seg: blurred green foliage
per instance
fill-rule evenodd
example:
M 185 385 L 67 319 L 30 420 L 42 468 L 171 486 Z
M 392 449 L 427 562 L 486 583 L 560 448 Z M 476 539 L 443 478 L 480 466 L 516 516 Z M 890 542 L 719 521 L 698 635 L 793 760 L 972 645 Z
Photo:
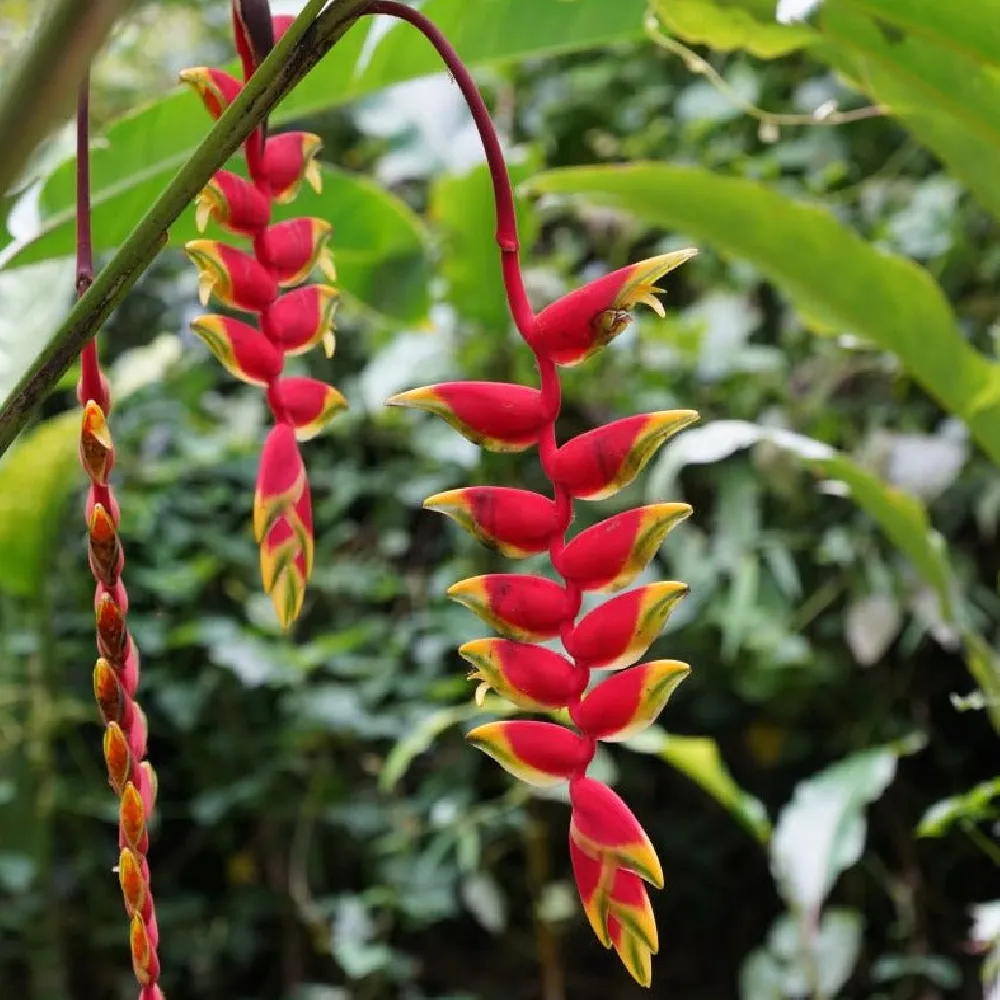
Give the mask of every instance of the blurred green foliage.
M 653 991 L 689 999 L 982 997 L 979 959 L 997 937 L 997 742 L 988 705 L 1000 616 L 1000 475 L 986 456 L 1000 446 L 984 422 L 996 400 L 963 398 L 959 357 L 995 368 L 1000 238 L 987 191 L 988 161 L 961 155 L 991 141 L 982 120 L 1000 105 L 913 106 L 835 126 L 809 120 L 815 108 L 891 101 L 895 61 L 925 57 L 928 44 L 991 75 L 990 41 L 956 17 L 948 35 L 927 42 L 893 0 L 827 0 L 833 20 L 779 27 L 769 0 L 667 0 L 653 4 L 671 38 L 705 60 L 726 85 L 643 37 L 643 3 L 540 0 L 537 31 L 474 35 L 481 18 L 446 0 L 430 0 L 476 56 L 480 79 L 517 164 L 531 295 L 544 303 L 598 272 L 683 244 L 666 226 L 696 237 L 702 254 L 669 279 L 667 321 L 646 318 L 590 364 L 567 372 L 561 437 L 629 413 L 680 406 L 701 410 L 702 426 L 684 434 L 615 505 L 683 498 L 697 511 L 669 540 L 652 575 L 686 580 L 693 589 L 655 649 L 695 667 L 655 730 L 597 761 L 647 825 L 669 875 L 654 903 L 664 935 Z M 399 389 L 459 377 L 530 381 L 534 374 L 498 299 L 490 198 L 471 128 L 446 78 L 378 90 L 428 65 L 421 40 L 398 35 L 345 95 L 305 91 L 294 118 L 323 133 L 331 175 L 368 206 L 346 220 L 358 290 L 340 311 L 336 358 L 298 358 L 296 365 L 340 386 L 352 408 L 305 450 L 314 492 L 318 568 L 293 639 L 281 637 L 260 586 L 248 513 L 265 414 L 259 393 L 233 384 L 184 328 L 196 309 L 195 276 L 175 251 L 166 251 L 108 325 L 101 346 L 111 369 L 126 572 L 160 794 L 151 858 L 168 995 L 196 1000 L 593 999 L 642 995 L 593 941 L 572 890 L 560 794 L 530 795 L 465 746 L 461 730 L 479 717 L 455 647 L 481 633 L 476 621 L 442 597 L 451 582 L 504 564 L 419 506 L 425 495 L 472 482 L 545 487 L 533 457 L 481 454 L 431 417 L 384 410 L 382 400 Z M 75 456 L 61 442 L 74 379 L 69 378 L 0 468 L 0 994 L 42 1000 L 110 1000 L 134 995 L 116 877 L 115 803 L 104 779 L 89 681 L 94 651 L 79 494 L 66 499 Z M 147 4 L 120 33 L 95 76 L 100 119 L 157 95 L 180 66 L 228 58 L 224 4 Z M 98 184 L 129 174 L 97 220 L 99 245 L 112 248 L 123 220 L 162 184 L 157 150 L 206 131 L 193 102 L 170 95 L 156 108 L 187 130 L 97 156 Z M 0 271 L 0 374 L 71 296 L 64 266 Z M 67 234 L 70 172 L 56 143 L 40 198 L 40 227 Z M 905 44 L 895 54 L 858 30 L 858 10 L 873 7 Z M 607 166 L 637 161 L 645 179 L 608 197 Z M 142 134 L 145 112 L 110 127 L 111 138 Z M 747 113 L 741 103 L 803 116 L 798 123 Z M 349 79 L 348 49 L 331 56 L 331 79 Z M 580 527 L 612 512 L 606 503 L 578 510 Z M 523 12 L 523 0 L 490 0 L 494 15 Z M 374 261 L 364 261 L 365 224 L 370 222 Z M 134 170 L 147 154 L 154 178 Z

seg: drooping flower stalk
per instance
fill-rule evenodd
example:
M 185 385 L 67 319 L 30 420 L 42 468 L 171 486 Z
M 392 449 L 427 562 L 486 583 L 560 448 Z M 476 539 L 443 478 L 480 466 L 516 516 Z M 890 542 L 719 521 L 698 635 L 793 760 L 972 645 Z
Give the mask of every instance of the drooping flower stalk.
M 469 487 L 429 497 L 424 506 L 447 514 L 482 541 L 514 559 L 547 551 L 561 582 L 520 574 L 492 574 L 459 581 L 448 591 L 501 635 L 466 643 L 458 652 L 472 665 L 479 700 L 489 688 L 525 711 L 547 713 L 566 709 L 576 729 L 541 720 L 498 721 L 474 728 L 468 738 L 518 778 L 542 787 L 568 780 L 571 805 L 570 856 L 584 909 L 600 942 L 616 951 L 634 978 L 647 987 L 651 981 L 651 955 L 659 949 L 656 925 L 644 882 L 662 888 L 663 874 L 656 852 L 634 814 L 613 790 L 586 775 L 599 741 L 623 741 L 652 723 L 690 667 L 673 659 L 638 663 L 687 589 L 679 582 L 654 583 L 621 593 L 578 619 L 584 591 L 623 590 L 650 563 L 668 531 L 692 512 L 688 504 L 660 503 L 624 511 L 566 540 L 575 501 L 605 499 L 631 483 L 665 440 L 698 417 L 692 410 L 671 410 L 624 418 L 557 445 L 555 426 L 562 403 L 558 367 L 581 364 L 626 329 L 634 306 L 644 302 L 663 315 L 654 282 L 693 255 L 692 249 L 666 254 L 617 270 L 563 297 L 536 315 L 528 303 L 520 268 L 513 196 L 500 144 L 480 93 L 452 47 L 422 13 L 391 0 L 376 0 L 366 11 L 397 16 L 418 28 L 438 50 L 467 100 L 484 145 L 496 196 L 498 243 L 508 301 L 516 327 L 534 355 L 540 378 L 540 388 L 492 382 L 452 382 L 409 390 L 389 399 L 390 404 L 422 408 L 440 416 L 467 438 L 491 451 L 518 452 L 537 446 L 542 467 L 552 486 L 552 498 L 510 487 Z M 598 669 L 619 671 L 591 687 L 591 672 Z M 537 644 L 560 638 L 564 655 Z
M 157 782 L 154 770 L 146 758 L 147 728 L 145 716 L 136 699 L 139 676 L 139 653 L 126 625 L 128 597 L 123 581 L 124 553 L 119 533 L 120 512 L 109 477 L 114 463 L 114 447 L 109 427 L 110 393 L 107 380 L 101 371 L 95 340 L 89 341 L 82 351 L 78 397 L 83 410 L 80 444 L 80 461 L 90 481 L 85 513 L 88 535 L 88 559 L 96 583 L 95 602 L 97 658 L 93 674 L 94 693 L 104 725 L 103 750 L 110 783 L 119 799 L 119 857 L 117 870 L 129 921 L 129 939 L 134 973 L 140 985 L 140 1000 L 163 1000 L 159 986 L 158 931 L 148 863 L 148 827 L 155 805 Z M 89 179 L 88 83 L 85 79 L 80 92 L 77 123 L 77 295 L 83 295 L 93 280 Z
M 225 308 L 256 315 L 256 326 L 224 314 L 203 315 L 192 322 L 192 328 L 229 372 L 245 382 L 263 387 L 274 422 L 262 450 L 254 496 L 253 529 L 259 545 L 263 587 L 271 595 L 281 626 L 287 629 L 300 613 L 313 561 L 313 532 L 310 489 L 298 443 L 317 435 L 348 403 L 336 389 L 315 379 L 283 376 L 284 356 L 301 354 L 322 342 L 328 358 L 334 351 L 333 315 L 338 300 L 332 256 L 326 245 L 333 231 L 325 220 L 303 217 L 272 224 L 272 206 L 293 201 L 303 180 L 319 192 L 322 178 L 316 159 L 321 143 L 319 137 L 305 132 L 289 132 L 267 138 L 261 126 L 243 144 L 249 180 L 226 170 L 219 171 L 198 198 L 196 218 L 202 232 L 211 220 L 248 241 L 248 251 L 206 238 L 190 241 L 185 249 L 198 268 L 200 297 L 205 306 L 213 296 Z M 266 0 L 233 0 L 233 26 L 246 80 L 291 22 L 287 17 L 270 18 Z M 244 86 L 222 70 L 201 67 L 184 71 L 180 78 L 196 90 L 210 114 L 217 119 Z M 318 266 L 329 283 L 304 284 Z

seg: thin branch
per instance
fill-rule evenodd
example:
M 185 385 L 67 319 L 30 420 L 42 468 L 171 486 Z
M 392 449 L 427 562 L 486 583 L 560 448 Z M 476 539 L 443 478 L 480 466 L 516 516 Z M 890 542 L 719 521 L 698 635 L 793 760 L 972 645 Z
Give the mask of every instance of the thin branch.
M 109 263 L 99 272 L 85 295 L 80 299 L 0 409 L 0 456 L 4 453 L 39 404 L 76 359 L 85 344 L 133 286 L 166 242 L 168 229 L 197 194 L 273 108 L 343 36 L 365 6 L 365 0 L 336 0 L 317 17 L 327 0 L 310 0 L 306 7 L 201 144 L 132 231 Z
M 657 46 L 680 57 L 691 72 L 705 77 L 718 92 L 740 110 L 752 117 L 760 123 L 762 135 L 766 135 L 769 141 L 775 141 L 780 126 L 830 126 L 846 124 L 885 115 L 888 109 L 880 105 L 874 105 L 848 111 L 839 112 L 833 102 L 826 103 L 810 114 L 782 113 L 770 112 L 759 107 L 745 98 L 720 75 L 710 63 L 687 46 L 663 32 L 655 16 L 649 16 L 645 23 L 645 33 Z
M 19 63 L 5 83 L 0 100 L 0 136 L 4 137 L 0 151 L 0 196 L 18 179 L 32 152 L 61 118 L 68 116 L 72 102 L 68 95 L 75 94 L 96 52 L 101 46 L 114 23 L 130 4 L 132 0 L 56 0 L 49 9 Z

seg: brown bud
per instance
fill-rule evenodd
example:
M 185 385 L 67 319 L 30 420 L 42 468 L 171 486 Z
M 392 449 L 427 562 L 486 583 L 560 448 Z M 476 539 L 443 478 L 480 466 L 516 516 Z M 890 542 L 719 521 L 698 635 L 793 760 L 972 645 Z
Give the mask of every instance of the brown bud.
M 111 723 L 122 724 L 125 706 L 125 694 L 113 668 L 106 659 L 100 658 L 96 662 L 93 674 L 94 694 L 103 720 L 106 725 Z
M 116 794 L 122 795 L 127 785 L 132 787 L 129 781 L 132 767 L 132 757 L 125 734 L 117 722 L 112 721 L 106 727 L 103 739 L 103 752 L 108 771 L 109 781 Z
M 100 655 L 110 661 L 113 666 L 119 666 L 127 654 L 130 641 L 123 613 L 113 598 L 108 594 L 103 594 L 99 600 L 96 614 L 97 634 L 97 644 Z
M 119 814 L 120 831 L 125 841 L 125 845 L 135 850 L 140 850 L 144 845 L 146 826 L 145 811 L 140 793 L 132 782 L 128 781 L 122 790 Z
M 119 879 L 123 894 L 126 909 L 130 916 L 137 914 L 142 915 L 147 897 L 147 885 L 142 870 L 141 862 L 138 855 L 126 846 L 121 852 L 118 869 Z
M 100 485 L 107 485 L 109 475 L 114 463 L 114 449 L 109 427 L 104 412 L 96 401 L 89 400 L 84 407 L 81 429 L 80 456 L 82 466 L 93 482 Z
M 88 525 L 88 553 L 91 570 L 95 578 L 108 587 L 112 587 L 116 580 L 120 576 L 124 559 L 115 523 L 109 511 L 100 503 L 95 503 L 91 512 Z

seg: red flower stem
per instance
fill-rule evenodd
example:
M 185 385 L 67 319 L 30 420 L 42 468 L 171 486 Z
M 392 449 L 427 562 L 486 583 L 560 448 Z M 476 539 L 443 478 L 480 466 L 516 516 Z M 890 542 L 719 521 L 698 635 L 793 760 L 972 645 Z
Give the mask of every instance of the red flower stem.
M 384 14 L 408 22 L 424 35 L 438 53 L 455 80 L 467 104 L 480 136 L 493 184 L 497 218 L 496 240 L 500 250 L 503 276 L 508 303 L 517 329 L 526 340 L 534 329 L 535 317 L 526 295 L 518 256 L 519 246 L 513 193 L 501 145 L 488 110 L 470 73 L 451 44 L 434 24 L 421 12 L 395 0 L 374 0 L 364 9 L 363 14 Z
M 81 83 L 78 101 L 76 140 L 77 164 L 76 187 L 76 269 L 75 286 L 77 298 L 82 297 L 90 287 L 94 276 L 91 212 L 89 156 L 89 73 Z M 95 338 L 91 338 L 84 346 L 81 353 L 81 403 L 85 404 L 89 400 L 101 401 L 101 376 Z M 105 503 L 107 498 L 97 497 Z
M 423 34 L 436 50 L 455 80 L 469 108 L 482 142 L 493 186 L 497 219 L 496 239 L 500 249 L 503 278 L 508 302 L 517 329 L 533 352 L 540 375 L 543 409 L 550 419 L 539 440 L 539 456 L 544 471 L 552 483 L 559 527 L 549 547 L 550 559 L 557 572 L 565 545 L 565 536 L 573 516 L 573 503 L 569 491 L 558 482 L 551 469 L 556 450 L 555 424 L 561 407 L 561 389 L 556 364 L 530 347 L 537 320 L 526 295 L 520 264 L 517 225 L 513 193 L 503 152 L 493 121 L 472 76 L 449 41 L 433 23 L 419 11 L 394 0 L 374 0 L 364 9 L 363 14 L 384 14 L 408 22 Z M 561 638 L 565 638 L 574 626 L 581 604 L 582 594 L 578 586 L 568 581 L 565 585 L 571 610 L 561 628 Z M 575 663 L 579 674 L 578 689 L 567 705 L 572 719 L 590 679 L 590 669 L 585 664 Z M 587 763 L 578 768 L 570 783 L 584 776 L 596 750 L 597 740 L 587 739 L 590 747 Z

